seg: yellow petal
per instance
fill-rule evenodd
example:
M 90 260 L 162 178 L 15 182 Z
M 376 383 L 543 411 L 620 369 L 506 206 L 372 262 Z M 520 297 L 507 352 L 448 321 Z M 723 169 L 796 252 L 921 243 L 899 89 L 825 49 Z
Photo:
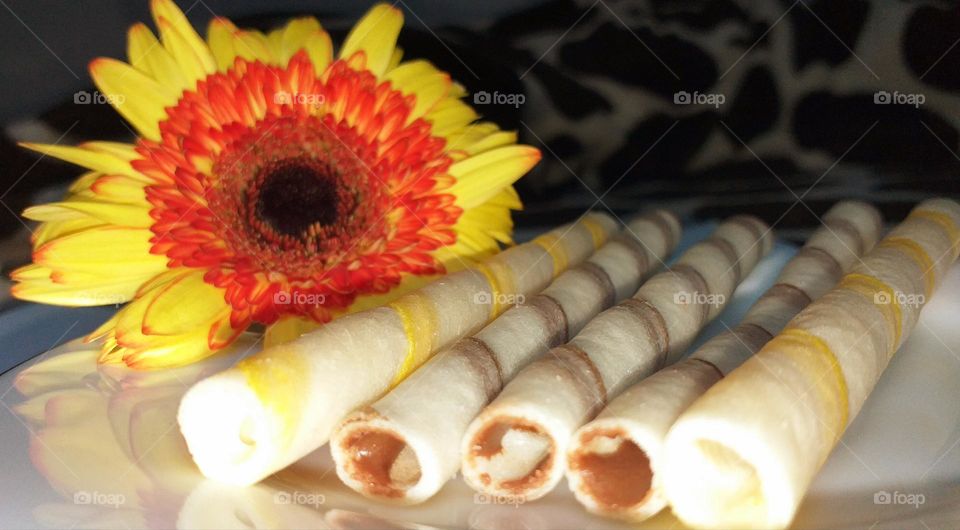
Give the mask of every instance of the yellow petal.
M 54 239 L 70 234 L 89 229 L 108 226 L 100 220 L 93 218 L 82 218 L 63 221 L 41 223 L 33 232 L 31 239 L 35 247 L 41 246 Z
M 159 83 L 126 63 L 106 58 L 99 58 L 90 63 L 90 73 L 96 85 L 102 93 L 106 95 L 114 108 L 146 138 L 159 141 L 159 122 L 166 119 L 165 107 L 175 105 L 180 94 Z
M 131 65 L 147 74 L 162 83 L 168 84 L 180 91 L 192 88 L 176 60 L 160 43 L 147 26 L 138 22 L 129 28 L 128 35 L 127 57 Z
M 426 115 L 425 119 L 432 123 L 432 130 L 434 135 L 440 136 L 444 136 L 457 131 L 467 126 L 480 117 L 474 109 L 459 99 L 449 97 L 437 103 Z
M 98 178 L 104 175 L 96 171 L 84 173 L 68 186 L 68 196 L 81 196 L 89 198 L 95 195 L 91 188 Z
M 103 150 L 99 150 L 89 144 L 83 144 L 77 147 L 48 144 L 21 142 L 20 146 L 94 171 L 109 174 L 120 174 L 142 179 L 144 177 L 132 168 L 128 160 L 121 159 L 112 153 Z
M 313 35 L 323 31 L 318 21 L 312 17 L 302 17 L 291 20 L 281 31 L 280 44 L 279 49 L 274 54 L 278 56 L 281 66 L 285 66 L 293 55 L 298 51 L 305 48 L 306 41 Z
M 11 294 L 17 298 L 41 303 L 75 307 L 83 307 L 120 304 L 132 299 L 143 280 L 143 276 L 124 276 L 102 277 L 95 281 L 78 281 L 69 274 L 61 280 L 68 283 L 55 282 L 49 279 L 36 279 L 26 280 L 16 284 L 11 289 Z
M 181 268 L 164 270 L 152 277 L 141 285 L 132 301 L 121 311 L 117 313 L 114 334 L 118 340 L 128 345 L 141 345 L 149 339 L 143 334 L 143 327 L 144 317 L 151 304 L 163 290 L 164 287 L 190 273 L 189 269 Z
M 143 318 L 142 331 L 150 335 L 178 335 L 194 331 L 198 323 L 208 322 L 219 317 L 228 306 L 224 298 L 224 290 L 209 284 L 203 281 L 204 270 L 196 270 L 164 285 L 146 310 Z
M 348 59 L 357 52 L 362 51 L 366 56 L 366 68 L 379 77 L 386 71 L 395 50 L 396 41 L 403 24 L 403 16 L 400 10 L 387 4 L 378 4 L 369 10 L 359 22 L 352 28 L 347 37 L 340 52 L 340 58 Z
M 149 205 L 145 204 L 141 205 L 120 204 L 105 202 L 71 200 L 34 206 L 28 208 L 23 212 L 23 216 L 32 220 L 49 222 L 54 221 L 62 221 L 87 217 L 91 217 L 103 222 L 119 226 L 148 228 L 154 223 L 149 214 Z
M 465 210 L 454 226 L 458 238 L 455 244 L 438 250 L 433 254 L 450 268 L 450 263 L 456 264 L 457 257 L 466 256 L 481 259 L 499 250 L 501 244 L 511 244 L 513 224 L 509 210 L 523 208 L 512 186 L 507 186 L 484 204 Z
M 304 46 L 317 74 L 321 74 L 333 60 L 333 47 L 331 39 L 327 32 L 321 30 L 308 36 L 304 42 Z
M 516 143 L 517 135 L 515 131 L 500 131 L 495 124 L 487 122 L 472 125 L 447 136 L 448 143 L 445 148 L 449 151 L 462 151 L 468 155 L 475 155 L 499 147 Z
M 472 155 L 480 154 L 498 147 L 515 144 L 517 140 L 517 133 L 514 131 L 499 131 L 488 135 L 474 143 L 466 147 L 466 151 Z
M 133 270 L 159 272 L 166 267 L 167 257 L 150 253 L 152 233 L 147 229 L 109 226 L 69 234 L 50 241 L 35 249 L 33 258 L 35 263 L 45 265 L 56 270 L 67 270 L 99 274 L 104 276 L 130 274 Z
M 50 275 L 51 271 L 49 268 L 39 265 L 31 263 L 20 267 L 14 270 L 10 274 L 10 278 L 15 281 L 22 281 L 44 279 L 48 279 Z
M 457 177 L 457 181 L 448 191 L 457 197 L 456 204 L 462 208 L 467 209 L 480 205 L 517 180 L 533 167 L 540 160 L 540 152 L 534 148 L 522 145 L 513 145 L 494 149 L 454 163 L 450 168 L 449 173 Z
M 404 63 L 387 73 L 384 78 L 390 81 L 394 87 L 405 95 L 410 94 L 416 96 L 416 102 L 408 121 L 413 121 L 430 111 L 441 100 L 448 94 L 451 86 L 451 80 L 449 74 L 440 71 L 427 61 L 418 60 Z
M 271 55 L 279 60 L 282 46 L 283 28 L 270 31 L 266 34 L 268 48 L 269 48 Z
M 91 183 L 90 189 L 98 199 L 114 202 L 141 205 L 149 209 L 149 205 L 146 201 L 145 191 L 145 184 L 137 180 L 121 175 L 101 175 Z
M 295 340 L 304 334 L 319 328 L 321 324 L 310 319 L 294 316 L 285 316 L 280 318 L 277 322 L 267 327 L 264 337 L 264 347 L 267 348 Z
M 81 142 L 80 147 L 86 149 L 111 155 L 117 158 L 128 162 L 135 159 L 140 158 L 140 156 L 136 151 L 134 145 L 120 142 L 100 141 Z
M 238 29 L 228 19 L 217 17 L 210 21 L 208 28 L 207 35 L 210 50 L 214 57 L 219 70 L 224 71 L 232 67 L 237 54 L 234 45 L 234 40 L 233 35 Z
M 172 0 L 151 0 L 151 11 L 155 23 L 160 31 L 163 44 L 177 61 L 188 77 L 201 72 L 200 76 L 211 73 L 216 72 L 216 64 L 210 51 L 203 39 L 198 35 L 183 13 Z M 191 77 L 194 81 L 201 77 Z
M 211 340 L 218 343 L 227 343 L 240 334 L 229 328 L 226 317 L 215 323 L 197 327 L 196 331 L 186 335 L 180 335 L 168 337 L 163 336 L 151 337 L 151 341 L 144 347 L 136 348 L 121 347 L 119 352 L 123 361 L 128 367 L 139 370 L 167 369 L 192 364 L 217 352 L 210 347 Z
M 266 64 L 270 64 L 274 62 L 274 58 L 270 50 L 266 36 L 261 32 L 253 30 L 239 30 L 233 34 L 234 44 L 234 48 L 238 56 L 250 61 L 260 61 Z
M 198 81 L 204 79 L 207 75 L 216 72 L 216 63 L 206 44 L 201 42 L 203 48 L 198 48 L 165 18 L 160 18 L 157 22 L 163 44 L 166 49 L 174 59 L 187 80 L 187 89 L 193 89 Z
M 200 271 L 185 269 L 173 269 L 159 275 L 148 283 L 153 287 L 138 293 L 137 298 L 118 312 L 112 335 L 115 343 L 111 343 L 109 334 L 100 358 L 101 362 L 122 362 L 135 369 L 145 369 L 181 366 L 211 355 L 214 351 L 232 342 L 242 330 L 233 330 L 229 324 L 230 307 L 220 298 L 220 310 L 212 313 L 208 311 L 194 311 L 178 317 L 179 305 L 171 312 L 169 304 L 176 303 L 174 291 L 181 289 L 173 286 L 189 276 L 200 276 Z M 167 334 L 157 334 L 157 330 L 170 332 L 184 329 L 185 333 Z M 167 304 L 167 309 L 162 309 L 155 304 Z M 148 314 L 154 311 L 158 313 L 147 319 Z M 191 292 L 189 296 L 197 296 Z
M 397 67 L 401 63 L 403 55 L 403 50 L 399 47 L 400 46 L 396 47 L 387 67 L 387 72 L 388 72 Z

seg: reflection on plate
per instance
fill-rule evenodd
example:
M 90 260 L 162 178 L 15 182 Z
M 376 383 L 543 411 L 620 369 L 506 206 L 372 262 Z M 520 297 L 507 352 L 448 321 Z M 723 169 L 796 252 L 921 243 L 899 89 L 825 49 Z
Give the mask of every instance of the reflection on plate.
M 537 502 L 526 505 L 499 505 L 455 480 L 426 504 L 404 507 L 372 503 L 338 483 L 326 447 L 255 487 L 235 488 L 204 480 L 193 466 L 174 420 L 180 397 L 191 383 L 231 364 L 255 347 L 255 336 L 247 336 L 229 352 L 193 366 L 162 372 L 136 372 L 120 367 L 95 365 L 95 351 L 77 341 L 56 349 L 0 377 L 0 390 L 6 410 L 0 417 L 0 436 L 5 462 L 0 479 L 0 524 L 5 528 L 268 528 L 419 529 L 442 528 L 511 529 L 628 528 L 620 523 L 593 517 L 580 508 L 564 485 Z M 960 270 L 956 266 L 925 311 L 915 332 L 891 364 L 877 388 L 818 477 L 798 517 L 796 528 L 936 529 L 957 527 L 960 515 L 960 363 Z M 738 291 L 730 310 L 720 317 L 730 323 L 768 286 L 791 249 L 781 246 Z M 666 511 L 636 528 L 680 528 L 679 523 Z

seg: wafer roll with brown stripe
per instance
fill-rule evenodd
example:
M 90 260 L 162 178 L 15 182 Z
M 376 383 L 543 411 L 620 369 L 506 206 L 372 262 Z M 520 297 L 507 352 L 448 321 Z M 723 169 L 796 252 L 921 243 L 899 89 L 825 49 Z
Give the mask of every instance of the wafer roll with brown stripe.
M 667 504 L 660 485 L 663 443 L 669 429 L 684 410 L 710 387 L 756 352 L 783 328 L 785 324 L 807 305 L 831 289 L 860 258 L 861 253 L 872 248 L 881 234 L 882 220 L 877 209 L 863 203 L 842 201 L 823 216 L 823 224 L 784 268 L 775 283 L 751 308 L 738 326 L 709 340 L 688 358 L 645 379 L 628 389 L 610 403 L 595 420 L 580 428 L 573 437 L 568 454 L 567 478 L 578 500 L 594 513 L 640 522 L 658 512 Z
M 235 484 L 250 484 L 270 475 L 324 444 L 338 421 L 354 409 L 376 399 L 427 360 L 433 353 L 482 328 L 521 296 L 532 296 L 570 266 L 579 264 L 605 243 L 618 225 L 605 214 L 588 214 L 575 223 L 547 232 L 530 243 L 515 246 L 477 264 L 474 268 L 447 275 L 384 306 L 341 317 L 291 342 L 266 349 L 240 362 L 237 366 L 199 382 L 183 396 L 178 421 L 191 453 L 200 470 L 208 477 Z
M 753 217 L 737 216 L 721 224 L 712 237 L 691 247 L 669 271 L 658 274 L 643 284 L 633 297 L 604 312 L 588 323 L 580 333 L 565 345 L 551 349 L 548 354 L 525 368 L 469 426 L 462 443 L 462 472 L 470 487 L 492 495 L 520 495 L 529 500 L 538 498 L 550 491 L 563 476 L 567 444 L 574 431 L 602 408 L 609 396 L 614 396 L 638 378 L 657 370 L 688 346 L 698 332 L 718 311 L 711 304 L 723 305 L 744 275 L 750 272 L 772 244 L 772 236 L 766 225 Z
M 663 453 L 662 486 L 674 511 L 685 523 L 698 528 L 782 528 L 789 525 L 811 482 L 870 393 L 894 352 L 910 333 L 922 307 L 960 251 L 960 203 L 939 199 L 923 202 L 840 280 L 836 287 L 799 313 L 781 332 L 750 359 L 712 387 L 680 416 L 667 435 Z
M 378 401 L 348 416 L 331 437 L 331 449 L 339 476 L 348 486 L 368 497 L 410 504 L 424 501 L 435 494 L 457 471 L 460 465 L 459 444 L 468 424 L 519 370 L 551 347 L 564 343 L 598 313 L 635 292 L 644 278 L 659 266 L 676 245 L 680 236 L 680 224 L 674 215 L 664 211 L 656 211 L 629 222 L 625 231 L 602 247 L 584 263 L 563 273 L 541 293 L 512 308 L 473 336 L 461 340 L 441 352 Z

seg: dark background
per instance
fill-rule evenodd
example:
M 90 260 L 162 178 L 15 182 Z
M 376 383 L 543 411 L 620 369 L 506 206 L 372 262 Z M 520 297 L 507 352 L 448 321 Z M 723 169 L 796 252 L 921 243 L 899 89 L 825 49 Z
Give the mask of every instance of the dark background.
M 756 214 L 775 226 L 782 236 L 799 240 L 831 204 L 843 198 L 858 198 L 877 203 L 889 221 L 898 221 L 915 202 L 932 195 L 960 196 L 960 92 L 960 11 L 955 4 L 938 2 L 794 1 L 740 2 L 576 0 L 459 2 L 403 0 L 395 3 L 406 13 L 407 26 L 399 39 L 406 58 L 425 57 L 451 73 L 470 91 L 524 96 L 523 105 L 489 104 L 476 106 L 485 117 L 520 133 L 522 141 L 543 150 L 543 162 L 517 185 L 527 208 L 516 216 L 520 229 L 556 224 L 592 207 L 622 214 L 653 204 L 675 208 L 693 218 L 712 218 L 745 211 Z M 148 1 L 42 2 L 0 0 L 0 120 L 3 126 L 0 153 L 0 266 L 5 273 L 29 260 L 29 224 L 17 214 L 29 204 L 56 199 L 81 170 L 17 148 L 15 141 L 74 143 L 86 139 L 131 140 L 131 132 L 109 105 L 73 103 L 77 90 L 93 90 L 85 65 L 96 56 L 125 57 L 126 29 L 135 21 L 149 21 Z M 337 41 L 372 2 L 280 1 L 179 1 L 202 36 L 213 14 L 229 17 L 240 26 L 271 30 L 291 15 L 315 14 Z M 682 104 L 681 92 L 722 104 Z M 902 102 L 883 103 L 886 93 Z

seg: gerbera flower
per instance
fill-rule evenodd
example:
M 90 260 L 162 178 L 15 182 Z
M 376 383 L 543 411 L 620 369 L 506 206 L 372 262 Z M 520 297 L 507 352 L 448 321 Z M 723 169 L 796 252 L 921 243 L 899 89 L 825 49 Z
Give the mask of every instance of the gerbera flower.
M 521 208 L 512 184 L 540 159 L 537 149 L 516 144 L 516 135 L 485 122 L 462 100 L 465 90 L 426 60 L 403 61 L 395 42 L 404 20 L 400 11 L 387 5 L 374 6 L 350 32 L 335 58 L 330 38 L 314 18 L 299 18 L 268 34 L 237 29 L 229 20 L 214 18 L 204 41 L 170 0 L 152 0 L 151 9 L 160 40 L 142 23 L 129 29 L 128 63 L 100 57 L 89 65 L 96 86 L 140 135 L 135 144 L 91 142 L 74 147 L 29 144 L 25 146 L 89 169 L 71 187 L 64 201 L 27 208 L 23 216 L 41 222 L 34 235 L 34 263 L 13 272 L 15 297 L 73 307 L 130 301 L 89 338 L 104 340 L 101 362 L 123 362 L 135 368 L 174 366 L 194 361 L 226 346 L 253 323 L 269 324 L 268 339 L 281 340 L 344 312 L 380 303 L 436 275 L 460 268 L 510 242 L 510 210 Z

